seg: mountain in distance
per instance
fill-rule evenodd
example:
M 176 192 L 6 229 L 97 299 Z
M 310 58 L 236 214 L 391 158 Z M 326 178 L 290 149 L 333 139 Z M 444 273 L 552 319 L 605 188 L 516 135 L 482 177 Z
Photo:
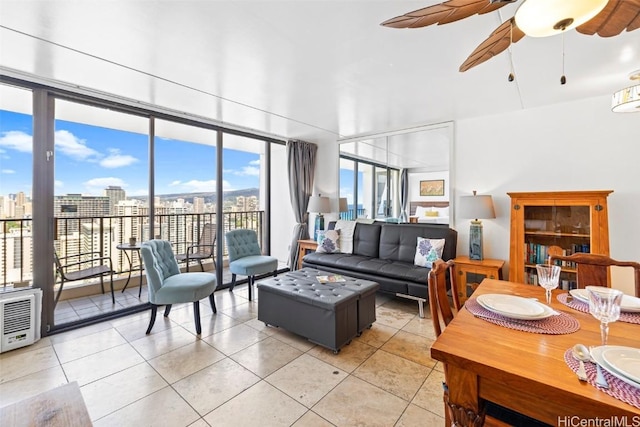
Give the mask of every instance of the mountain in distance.
M 179 199 L 182 199 L 189 203 L 193 203 L 193 199 L 196 197 L 204 198 L 205 203 L 216 203 L 216 192 L 193 192 L 191 193 L 179 193 L 156 195 L 163 201 L 175 201 Z M 227 191 L 223 191 L 223 201 L 231 201 L 235 202 L 236 198 L 241 196 L 246 197 L 254 196 L 259 197 L 259 188 L 248 188 L 244 189 Z M 134 199 L 142 201 L 147 201 L 148 197 L 146 196 L 131 196 L 130 199 Z

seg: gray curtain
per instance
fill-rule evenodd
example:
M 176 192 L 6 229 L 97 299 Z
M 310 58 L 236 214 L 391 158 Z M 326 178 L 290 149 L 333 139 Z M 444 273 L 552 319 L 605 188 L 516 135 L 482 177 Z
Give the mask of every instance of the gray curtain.
M 301 141 L 291 140 L 286 143 L 286 152 L 288 164 L 288 172 L 290 199 L 297 224 L 294 227 L 288 263 L 291 270 L 296 270 L 298 262 L 298 240 L 310 238 L 307 224 L 308 218 L 307 208 L 313 189 L 316 160 L 317 146 L 314 144 Z
M 401 212 L 399 222 L 404 223 L 408 222 L 407 206 L 408 200 L 408 188 L 409 184 L 408 179 L 408 169 L 403 168 L 401 172 L 400 181 L 400 202 Z

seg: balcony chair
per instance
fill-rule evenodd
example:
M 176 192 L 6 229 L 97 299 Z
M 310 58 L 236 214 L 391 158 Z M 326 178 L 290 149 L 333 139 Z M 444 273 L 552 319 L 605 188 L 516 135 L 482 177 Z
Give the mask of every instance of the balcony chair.
M 214 270 L 216 269 L 216 265 L 214 256 L 215 252 L 214 249 L 216 241 L 216 224 L 206 224 L 204 225 L 197 244 L 188 246 L 186 252 L 187 253 L 175 255 L 178 263 L 186 262 L 186 271 L 189 272 L 189 265 L 191 261 L 197 261 L 200 266 L 202 271 L 204 272 L 202 261 L 209 258 L 213 259 Z
M 273 272 L 274 277 L 277 275 L 277 266 L 278 262 L 276 258 L 271 256 L 263 255 L 259 245 L 256 232 L 252 230 L 242 229 L 238 229 L 227 232 L 225 236 L 229 258 L 229 268 L 232 274 L 232 283 L 228 291 L 232 292 L 236 282 L 236 275 L 240 274 L 248 277 L 248 297 L 250 302 L 252 299 L 252 288 L 256 275 Z
M 583 289 L 586 286 L 592 285 L 610 287 L 610 283 L 608 279 L 609 267 L 613 266 L 620 267 L 629 267 L 634 269 L 635 293 L 636 297 L 640 296 L 640 263 L 629 261 L 617 261 L 605 255 L 585 253 L 576 253 L 566 256 L 562 256 L 562 249 L 557 246 L 551 246 L 548 250 L 550 262 L 561 261 L 575 263 L 577 288 Z
M 142 243 L 141 252 L 147 278 L 149 301 L 151 305 L 151 319 L 145 334 L 150 333 L 154 325 L 158 306 L 165 305 L 164 317 L 168 317 L 172 304 L 193 302 L 195 324 L 197 335 L 201 334 L 201 327 L 199 301 L 208 296 L 213 313 L 217 313 L 213 294 L 217 285 L 215 274 L 203 272 L 195 272 L 181 273 L 170 242 L 163 240 L 153 240 Z
M 104 277 L 108 275 L 110 278 L 110 287 L 112 299 L 112 303 L 115 304 L 113 281 L 113 274 L 112 261 L 110 257 L 102 256 L 100 252 L 91 252 L 61 257 L 54 251 L 54 258 L 56 270 L 56 281 L 58 275 L 60 278 L 60 285 L 55 298 L 54 307 L 56 306 L 60 297 L 65 282 L 75 281 L 93 278 L 99 278 L 101 287 L 102 294 L 104 294 Z

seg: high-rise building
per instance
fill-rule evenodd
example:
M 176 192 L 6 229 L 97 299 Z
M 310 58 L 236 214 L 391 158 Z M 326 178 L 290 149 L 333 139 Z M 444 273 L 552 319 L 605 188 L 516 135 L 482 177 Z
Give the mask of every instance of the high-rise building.
M 61 196 L 54 196 L 54 216 L 59 218 L 72 217 L 97 217 L 108 216 L 110 211 L 109 206 L 109 198 L 104 196 L 84 196 L 80 194 L 68 194 Z
M 194 197 L 193 200 L 193 213 L 204 213 L 205 211 L 205 199 L 201 197 Z
M 109 186 L 103 190 L 103 195 L 109 198 L 109 202 L 110 212 L 111 215 L 115 215 L 117 211 L 116 205 L 121 201 L 126 199 L 126 191 L 119 186 Z

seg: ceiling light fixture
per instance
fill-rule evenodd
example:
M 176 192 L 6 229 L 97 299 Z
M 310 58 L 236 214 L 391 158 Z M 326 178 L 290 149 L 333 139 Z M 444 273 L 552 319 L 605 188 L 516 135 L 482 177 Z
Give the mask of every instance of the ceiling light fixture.
M 614 93 L 612 97 L 612 112 L 640 112 L 640 84 L 625 88 Z M 629 74 L 629 79 L 633 81 L 640 81 L 640 69 L 638 69 Z
M 534 37 L 545 37 L 555 35 L 576 27 L 590 20 L 603 10 L 609 0 L 590 0 L 568 1 L 546 0 L 526 0 L 520 5 L 515 14 L 515 20 L 517 25 L 526 35 Z

